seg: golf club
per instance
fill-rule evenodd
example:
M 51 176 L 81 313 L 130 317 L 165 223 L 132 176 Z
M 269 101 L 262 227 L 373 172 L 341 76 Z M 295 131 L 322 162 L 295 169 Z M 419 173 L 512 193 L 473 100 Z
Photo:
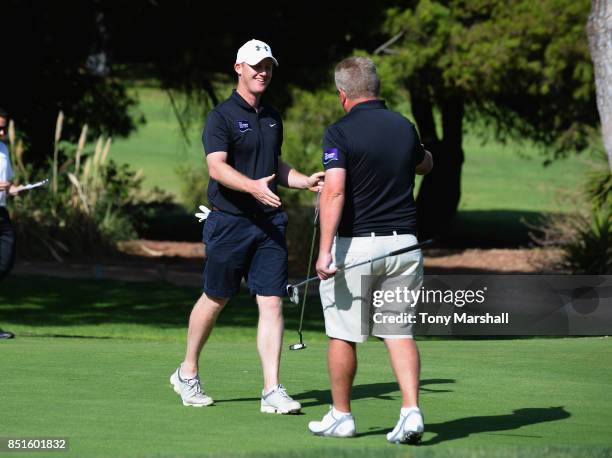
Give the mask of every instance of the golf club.
M 299 339 L 299 343 L 293 344 L 289 346 L 289 350 L 301 350 L 307 348 L 303 341 L 302 330 L 305 307 L 308 290 L 308 285 L 306 285 L 305 291 L 303 297 L 301 309 L 300 320 L 298 330 Z M 319 212 L 319 205 L 320 191 L 317 196 L 315 207 L 315 211 L 313 223 L 314 225 L 313 230 L 313 234 L 311 242 L 310 254 L 308 263 L 307 272 L 307 278 L 310 274 L 312 260 L 314 252 L 314 246 L 316 238 L 317 231 L 317 227 Z M 299 300 L 293 303 L 298 304 Z
M 411 246 L 392 251 L 383 255 L 347 266 L 339 266 L 337 272 L 346 271 L 352 268 L 376 261 L 390 256 L 394 256 L 418 249 L 433 244 L 434 240 L 430 239 Z M 295 285 L 287 284 L 287 293 L 291 301 L 297 305 L 299 302 L 299 287 L 306 284 L 307 285 L 318 278 L 318 276 L 313 276 Z

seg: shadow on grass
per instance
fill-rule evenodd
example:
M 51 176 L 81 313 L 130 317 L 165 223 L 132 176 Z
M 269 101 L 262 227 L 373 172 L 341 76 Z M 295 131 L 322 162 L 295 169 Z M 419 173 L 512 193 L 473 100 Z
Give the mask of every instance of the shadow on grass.
M 0 284 L 0 323 L 11 323 L 36 327 L 92 325 L 101 324 L 132 324 L 151 325 L 160 328 L 186 328 L 192 307 L 201 293 L 199 288 L 178 287 L 164 283 L 135 283 L 106 280 L 84 279 L 75 280 L 37 276 L 11 276 Z M 257 327 L 258 311 L 255 301 L 248 294 L 242 293 L 231 300 L 220 315 L 216 326 L 232 326 Z M 323 327 L 323 317 L 321 307 L 317 297 L 311 297 L 306 309 L 304 329 L 320 331 Z M 286 301 L 285 316 L 287 329 L 297 329 L 300 308 Z
M 444 246 L 465 248 L 470 247 L 514 247 L 527 245 L 529 241 L 529 229 L 526 223 L 534 225 L 543 214 L 539 211 L 492 209 L 490 210 L 460 210 L 452 223 L 448 232 L 442 241 Z M 140 230 L 139 237 L 158 240 L 192 241 L 197 242 L 201 241 L 202 228 L 200 224 L 195 224 L 191 212 L 187 212 L 182 206 L 174 204 L 167 204 L 155 207 L 154 216 L 147 221 L 147 229 Z M 304 241 L 304 246 L 300 253 L 305 257 L 312 232 L 311 216 L 313 212 L 312 207 L 305 206 L 295 209 L 286 209 L 290 215 L 290 225 L 294 234 L 293 238 Z
M 452 420 L 446 422 L 427 425 L 427 429 L 437 435 L 423 443 L 423 445 L 434 445 L 442 442 L 464 438 L 476 433 L 490 433 L 502 431 L 511 431 L 526 426 L 534 424 L 561 420 L 569 418 L 572 415 L 561 406 L 557 407 L 539 408 L 528 408 L 516 409 L 512 413 L 503 415 L 481 416 L 468 417 Z
M 391 395 L 390 393 L 399 392 L 399 385 L 395 382 L 386 382 L 384 383 L 378 383 L 357 385 L 352 388 L 351 395 L 351 400 L 369 399 L 394 400 L 398 399 L 398 395 Z M 320 405 L 327 405 L 331 404 L 331 393 L 329 389 L 327 390 L 313 390 L 301 393 L 294 396 L 297 400 L 307 400 L 314 399 L 313 401 L 301 402 L 303 407 L 310 407 Z M 456 383 L 454 379 L 425 379 L 420 381 L 420 391 L 431 393 L 443 393 L 452 392 L 452 390 L 426 388 L 427 385 L 444 384 Z
M 390 394 L 400 391 L 397 382 L 386 382 L 384 383 L 378 383 L 357 385 L 352 388 L 351 397 L 352 401 L 371 398 L 385 400 L 396 400 L 399 396 Z M 331 404 L 331 394 L 329 389 L 324 390 L 313 390 L 307 391 L 293 395 L 294 399 L 299 400 L 303 407 L 310 407 Z M 445 393 L 452 392 L 452 390 L 425 388 L 428 385 L 456 383 L 454 379 L 426 379 L 420 381 L 420 391 L 430 393 Z M 256 401 L 261 398 L 236 398 L 234 399 L 227 399 L 215 400 L 216 403 L 247 401 Z
M 540 423 L 563 420 L 568 418 L 572 415 L 561 406 L 559 407 L 537 408 L 525 408 L 514 410 L 511 414 L 467 417 L 440 423 L 426 423 L 425 428 L 426 432 L 434 432 L 435 436 L 421 443 L 422 446 L 435 445 L 444 442 L 466 438 L 473 434 L 479 434 L 483 433 L 496 434 L 501 431 L 512 431 L 522 427 Z M 358 435 L 360 436 L 375 435 L 387 433 L 395 425 L 391 425 L 387 428 L 382 428 Z M 540 436 L 507 433 L 502 435 L 530 438 L 540 438 Z
M 511 248 L 530 245 L 529 235 L 530 229 L 528 225 L 535 225 L 543 215 L 542 212 L 509 210 L 463 210 L 458 213 L 449 230 L 439 241 L 440 246 L 455 248 Z

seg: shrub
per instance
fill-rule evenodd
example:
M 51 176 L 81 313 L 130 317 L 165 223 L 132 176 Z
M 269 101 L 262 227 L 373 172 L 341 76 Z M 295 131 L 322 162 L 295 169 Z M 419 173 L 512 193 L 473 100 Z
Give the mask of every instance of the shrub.
M 136 237 L 136 225 L 145 218 L 141 204 L 151 200 L 168 200 L 169 196 L 158 190 L 146 195 L 142 191 L 143 173 L 132 171 L 127 164 L 118 164 L 109 158 L 111 139 L 99 137 L 92 151 L 87 149 L 87 125 L 83 127 L 77 146 L 61 142 L 63 116 L 60 112 L 56 128 L 54 153 L 47 169 L 35 170 L 24 162 L 24 148 L 21 142 L 15 143 L 14 127 L 10 134 L 11 148 L 14 152 L 16 182 L 21 183 L 51 177 L 51 187 L 22 193 L 14 199 L 12 205 L 12 215 L 18 236 L 20 253 L 28 257 L 52 257 L 61 262 L 65 256 L 102 256 L 113 253 L 116 241 Z
M 612 207 L 607 206 L 591 211 L 586 218 L 576 218 L 573 223 L 574 235 L 563 247 L 566 261 L 571 270 L 578 273 L 593 274 L 612 274 Z
M 574 273 L 587 274 L 612 274 L 612 177 L 605 154 L 596 154 L 596 160 L 591 169 L 587 174 L 584 189 L 571 197 L 566 197 L 564 202 L 575 210 L 567 214 L 554 214 L 543 217 L 538 227 L 540 234 L 531 234 L 533 240 L 542 246 L 561 248 L 561 262 L 557 267 L 568 269 Z

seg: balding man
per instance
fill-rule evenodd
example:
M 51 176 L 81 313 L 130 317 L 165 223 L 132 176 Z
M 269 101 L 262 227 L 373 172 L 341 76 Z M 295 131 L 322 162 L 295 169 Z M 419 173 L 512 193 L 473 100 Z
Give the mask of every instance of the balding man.
M 380 84 L 374 63 L 369 58 L 351 57 L 340 62 L 335 69 L 335 80 L 340 103 L 347 114 L 326 130 L 323 145 L 323 163 L 325 170 L 325 184 L 320 201 L 320 248 L 316 268 L 321 281 L 320 292 L 325 318 L 326 333 L 329 337 L 328 360 L 332 392 L 333 406 L 321 421 L 310 422 L 309 430 L 316 435 L 351 437 L 357 433 L 350 405 L 350 393 L 356 370 L 356 343 L 366 341 L 369 333 L 384 340 L 402 393 L 402 407 L 397 425 L 386 437 L 392 443 L 418 443 L 424 430 L 423 419 L 418 405 L 419 355 L 410 326 L 400 327 L 396 330 L 379 329 L 375 326 L 368 331 L 364 327 L 364 317 L 372 316 L 369 310 L 363 310 L 362 297 L 373 288 L 384 290 L 390 278 L 400 276 L 411 289 L 419 289 L 422 283 L 423 263 L 421 251 L 414 251 L 391 257 L 337 274 L 334 265 L 347 265 L 416 244 L 416 209 L 413 193 L 415 174 L 427 174 L 432 168 L 432 156 L 423 147 L 413 124 L 400 114 L 390 111 L 378 97 Z M 393 313 L 414 313 L 408 304 L 401 305 Z

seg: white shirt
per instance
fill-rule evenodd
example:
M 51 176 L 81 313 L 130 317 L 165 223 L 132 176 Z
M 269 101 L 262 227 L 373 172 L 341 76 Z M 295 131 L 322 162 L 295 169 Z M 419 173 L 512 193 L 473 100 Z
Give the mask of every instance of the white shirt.
M 13 171 L 10 159 L 9 152 L 7 145 L 0 140 L 0 181 L 9 181 L 13 179 Z M 0 191 L 0 206 L 5 207 L 6 205 L 6 199 L 7 191 Z

